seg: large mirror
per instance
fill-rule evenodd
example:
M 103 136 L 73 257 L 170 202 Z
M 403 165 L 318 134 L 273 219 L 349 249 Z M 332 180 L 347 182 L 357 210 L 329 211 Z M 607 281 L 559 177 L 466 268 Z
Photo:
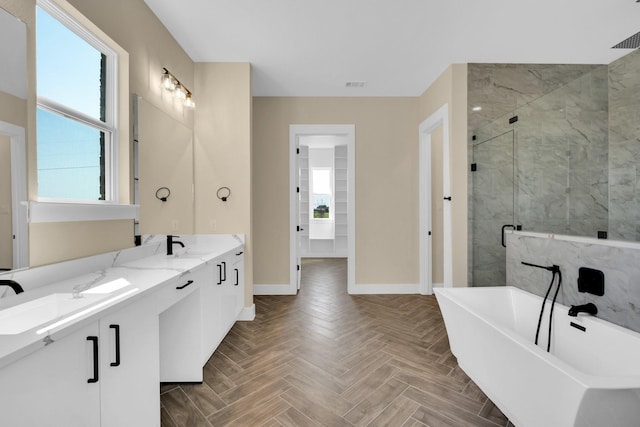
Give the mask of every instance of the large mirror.
M 640 185 L 637 167 L 640 160 L 640 150 L 637 133 L 640 128 L 640 52 L 634 51 L 607 65 L 469 64 L 468 97 L 470 181 L 470 241 L 474 286 L 487 286 L 504 282 L 504 250 L 501 246 L 503 229 L 521 226 L 524 231 L 604 238 L 619 240 L 640 241 Z
M 0 88 L 0 271 L 4 271 L 28 266 L 26 207 L 26 175 L 25 136 L 27 85 L 26 48 L 27 32 L 26 25 L 4 9 L 0 9 Z

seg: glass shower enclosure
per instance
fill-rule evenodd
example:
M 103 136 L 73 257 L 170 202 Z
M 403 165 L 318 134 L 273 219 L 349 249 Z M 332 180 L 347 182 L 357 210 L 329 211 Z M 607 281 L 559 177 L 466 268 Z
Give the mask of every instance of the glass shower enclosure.
M 526 231 L 595 237 L 608 227 L 608 118 L 607 71 L 605 66 L 593 70 L 542 96 L 509 112 L 473 131 L 470 143 L 472 153 L 470 179 L 470 280 L 473 286 L 494 286 L 506 284 L 506 252 L 504 230 L 519 225 Z

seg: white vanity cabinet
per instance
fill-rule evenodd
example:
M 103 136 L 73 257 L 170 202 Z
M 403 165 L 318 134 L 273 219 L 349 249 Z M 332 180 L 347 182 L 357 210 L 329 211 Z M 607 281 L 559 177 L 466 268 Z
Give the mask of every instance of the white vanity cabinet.
M 99 346 L 99 327 L 97 321 L 66 336 L 23 358 L 0 369 L 0 425 L 16 427 L 27 427 L 52 425 L 70 427 L 83 427 L 100 426 L 100 379 L 98 370 L 98 382 L 87 382 L 94 379 L 94 342 Z
M 95 426 L 114 427 L 129 425 L 159 426 L 159 403 L 157 398 L 159 391 L 158 364 L 158 333 L 157 316 L 146 300 L 129 305 L 90 324 L 1 369 L 0 374 L 0 424 L 8 426 L 40 426 L 51 425 L 87 427 Z
M 160 426 L 159 381 L 159 340 L 158 317 L 155 303 L 152 296 L 126 306 L 122 309 L 100 319 L 100 378 L 102 427 L 137 426 Z
M 96 306 L 91 318 L 72 320 L 49 337 L 36 335 L 34 330 L 24 331 L 20 337 L 0 336 L 0 355 L 11 356 L 0 369 L 0 426 L 22 427 L 43 426 L 85 427 L 160 426 L 160 410 L 159 389 L 161 382 L 202 382 L 203 366 L 238 318 L 244 304 L 244 261 L 243 248 L 234 236 L 232 243 L 216 249 L 216 254 L 200 258 L 152 256 L 133 261 L 112 271 L 107 266 L 102 274 L 118 277 L 111 281 L 128 280 L 134 289 L 117 302 Z M 26 351 L 13 363 L 18 351 Z M 149 275 L 139 272 L 149 268 Z M 29 353 L 28 346 L 35 350 Z
M 201 290 L 202 328 L 202 365 L 206 363 L 234 324 L 244 305 L 244 265 L 243 248 L 239 247 L 213 261 L 213 280 L 205 283 Z

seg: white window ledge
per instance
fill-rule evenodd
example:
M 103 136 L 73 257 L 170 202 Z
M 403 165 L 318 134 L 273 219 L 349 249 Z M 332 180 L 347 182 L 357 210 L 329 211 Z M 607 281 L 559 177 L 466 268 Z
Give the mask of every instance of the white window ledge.
M 57 222 L 95 221 L 110 220 L 117 220 L 138 219 L 139 205 L 99 204 L 66 203 L 54 202 L 35 202 L 33 201 L 29 203 L 29 223 Z

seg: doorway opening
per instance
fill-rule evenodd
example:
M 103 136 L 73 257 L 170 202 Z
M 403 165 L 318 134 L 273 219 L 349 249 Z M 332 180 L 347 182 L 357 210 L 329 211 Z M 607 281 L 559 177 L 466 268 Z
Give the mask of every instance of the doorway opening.
M 351 290 L 355 282 L 355 127 L 351 125 L 290 125 L 290 225 L 291 229 L 290 252 L 290 293 L 295 295 L 300 288 L 300 279 L 302 272 L 302 258 L 347 258 L 347 290 Z

